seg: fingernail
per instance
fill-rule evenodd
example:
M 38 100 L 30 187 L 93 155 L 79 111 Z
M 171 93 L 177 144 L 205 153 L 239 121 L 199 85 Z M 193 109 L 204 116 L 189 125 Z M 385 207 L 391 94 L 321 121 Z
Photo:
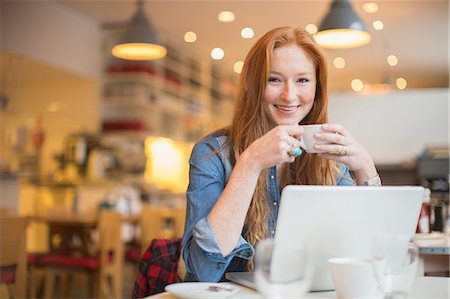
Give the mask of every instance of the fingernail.
M 320 149 L 321 147 L 322 146 L 315 144 L 317 145 L 314 145 L 315 150 L 316 149 Z

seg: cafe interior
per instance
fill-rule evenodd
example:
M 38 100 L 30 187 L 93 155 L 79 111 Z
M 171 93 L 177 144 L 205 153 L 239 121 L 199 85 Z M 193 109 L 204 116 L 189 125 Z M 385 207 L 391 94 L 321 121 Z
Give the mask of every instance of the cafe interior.
M 0 164 L 1 298 L 129 298 L 142 254 L 154 239 L 176 239 L 183 235 L 186 207 L 186 190 L 189 178 L 189 158 L 193 145 L 209 132 L 229 124 L 232 116 L 235 91 L 246 53 L 254 42 L 266 31 L 279 26 L 302 27 L 315 36 L 327 54 L 329 73 L 329 120 L 344 125 L 372 156 L 384 185 L 417 185 L 430 189 L 430 196 L 424 200 L 416 232 L 444 240 L 443 255 L 423 257 L 425 275 L 449 276 L 449 114 L 449 3 L 445 0 L 423 1 L 408 0 L 376 1 L 152 1 L 83 1 L 79 0 L 31 1 L 1 1 Z M 338 24 L 346 24 L 345 18 L 357 18 L 363 34 L 355 44 L 341 43 L 342 38 L 326 39 L 324 21 L 335 2 L 349 5 L 355 15 L 344 13 L 333 17 Z M 139 49 L 129 52 L 118 46 L 128 42 L 157 45 L 149 57 Z

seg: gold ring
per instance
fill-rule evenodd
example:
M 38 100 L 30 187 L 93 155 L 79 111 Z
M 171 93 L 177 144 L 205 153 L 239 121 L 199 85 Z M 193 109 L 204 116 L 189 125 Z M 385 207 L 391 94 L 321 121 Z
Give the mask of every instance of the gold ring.
M 344 156 L 347 155 L 347 152 L 345 148 L 337 154 L 340 156 Z

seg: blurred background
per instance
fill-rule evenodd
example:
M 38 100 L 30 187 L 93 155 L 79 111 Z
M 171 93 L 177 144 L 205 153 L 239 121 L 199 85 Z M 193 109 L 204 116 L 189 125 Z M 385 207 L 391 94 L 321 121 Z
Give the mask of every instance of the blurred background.
M 280 26 L 303 27 L 312 34 L 318 33 L 332 1 L 152 1 L 2 0 L 0 4 L 1 13 L 0 158 L 1 206 L 28 215 L 45 214 L 46 209 L 58 205 L 73 212 L 93 212 L 104 202 L 116 204 L 121 197 L 118 186 L 133 187 L 140 202 L 183 207 L 188 179 L 188 160 L 193 144 L 207 133 L 230 123 L 236 86 L 245 55 L 253 43 L 268 30 Z M 423 185 L 432 189 L 431 213 L 438 206 L 446 216 L 448 207 L 449 73 L 449 2 L 445 0 L 420 1 L 412 0 L 378 1 L 350 1 L 355 12 L 366 26 L 371 41 L 361 47 L 325 49 L 329 63 L 330 121 L 342 124 L 371 152 L 385 185 Z M 148 61 L 127 60 L 115 57 L 110 52 L 125 33 L 138 7 L 151 23 L 155 34 L 167 52 L 164 58 Z M 30 249 L 45 250 L 37 232 L 29 241 Z M 443 229 L 445 225 L 437 223 L 435 228 Z

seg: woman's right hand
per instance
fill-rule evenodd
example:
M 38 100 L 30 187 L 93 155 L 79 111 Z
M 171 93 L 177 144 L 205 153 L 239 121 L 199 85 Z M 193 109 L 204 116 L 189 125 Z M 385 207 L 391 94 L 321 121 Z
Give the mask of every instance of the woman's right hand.
M 303 128 L 298 125 L 279 125 L 274 128 L 264 135 L 253 142 L 243 153 L 248 154 L 252 161 L 257 164 L 260 170 L 283 163 L 291 163 L 295 161 L 295 157 L 289 155 L 291 148 L 300 148 L 300 138 L 303 134 Z

